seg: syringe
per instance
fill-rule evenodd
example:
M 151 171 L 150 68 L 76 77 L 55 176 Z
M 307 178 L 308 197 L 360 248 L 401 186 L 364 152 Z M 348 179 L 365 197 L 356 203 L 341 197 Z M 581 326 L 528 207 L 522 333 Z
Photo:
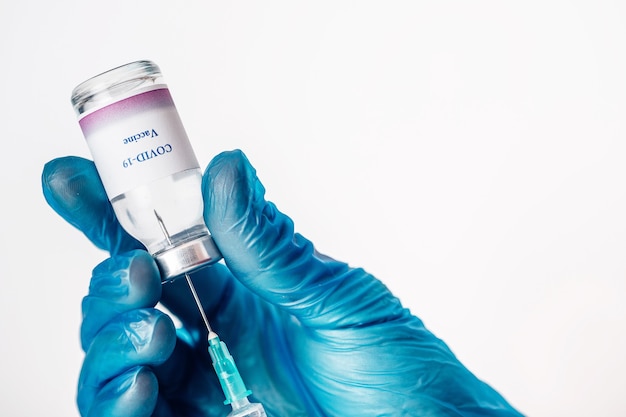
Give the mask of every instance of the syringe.
M 226 399 L 223 404 L 227 405 L 230 404 L 232 408 L 231 413 L 226 417 L 266 417 L 265 411 L 261 403 L 251 403 L 247 397 L 253 393 L 246 388 L 234 361 L 226 345 L 212 329 L 198 295 L 189 274 L 185 273 L 184 275 L 195 302 L 206 327 L 208 332 L 208 350 L 212 360 L 212 364 L 215 370 Z M 160 227 L 168 242 L 171 242 L 170 236 L 164 224 L 162 219 L 155 210 L 154 213 Z
M 226 398 L 224 402 L 225 405 L 231 404 L 232 410 L 228 417 L 266 417 L 266 414 L 261 403 L 251 403 L 247 397 L 253 393 L 246 388 L 242 379 L 232 356 L 231 356 L 225 343 L 219 339 L 219 336 L 212 330 L 189 274 L 185 274 L 188 285 L 208 331 L 208 350 L 212 360 L 212 364 L 218 377 L 223 392 Z
M 213 366 L 216 372 L 226 399 L 224 405 L 230 404 L 232 408 L 232 412 L 227 417 L 266 417 L 266 414 L 261 403 L 251 403 L 247 397 L 251 395 L 251 391 L 247 389 L 240 375 L 233 358 L 230 354 L 225 343 L 221 341 L 215 332 L 209 331 L 208 339 L 209 345 L 208 349 L 213 362 Z

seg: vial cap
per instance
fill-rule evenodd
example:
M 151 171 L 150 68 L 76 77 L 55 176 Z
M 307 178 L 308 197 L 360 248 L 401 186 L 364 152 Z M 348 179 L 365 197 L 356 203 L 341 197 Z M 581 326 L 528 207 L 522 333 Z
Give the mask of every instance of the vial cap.
M 210 235 L 204 235 L 201 237 L 164 250 L 153 255 L 161 272 L 162 282 L 171 282 L 187 273 L 212 264 L 218 261 L 223 257 L 215 245 Z

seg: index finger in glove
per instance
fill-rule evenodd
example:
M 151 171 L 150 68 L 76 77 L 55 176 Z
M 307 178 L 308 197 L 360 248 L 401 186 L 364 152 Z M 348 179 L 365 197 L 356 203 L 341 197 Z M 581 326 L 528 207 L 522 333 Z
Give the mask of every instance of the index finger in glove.
M 63 218 L 69 223 L 84 233 L 90 241 L 100 248 L 114 254 L 144 247 L 121 227 L 116 218 L 93 162 L 83 158 L 70 156 L 54 159 L 45 165 L 42 175 L 42 185 L 44 196 L 49 205 Z

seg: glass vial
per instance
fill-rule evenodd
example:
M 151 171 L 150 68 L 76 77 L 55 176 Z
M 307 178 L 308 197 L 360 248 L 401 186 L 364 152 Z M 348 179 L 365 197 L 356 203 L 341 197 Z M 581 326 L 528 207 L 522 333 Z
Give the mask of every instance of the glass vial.
M 125 230 L 142 243 L 153 256 L 160 268 L 163 281 L 170 281 L 186 273 L 218 261 L 221 257 L 203 221 L 203 199 L 201 193 L 202 173 L 168 89 L 158 66 L 150 61 L 137 61 L 118 67 L 87 80 L 73 90 L 71 101 L 78 116 L 80 125 L 109 199 L 120 223 Z

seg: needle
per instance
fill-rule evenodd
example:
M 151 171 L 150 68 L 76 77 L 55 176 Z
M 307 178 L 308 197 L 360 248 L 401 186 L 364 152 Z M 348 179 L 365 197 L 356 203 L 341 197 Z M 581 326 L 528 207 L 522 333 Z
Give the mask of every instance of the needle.
M 199 311 L 209 333 L 212 333 L 212 330 L 200 300 L 193 284 L 190 275 L 187 273 L 185 273 L 185 277 L 188 285 L 195 301 Z
M 196 291 L 190 276 L 188 273 L 185 273 L 186 280 L 195 302 L 203 320 L 208 332 L 212 334 L 212 330 L 198 295 Z M 162 219 L 155 209 L 153 210 L 158 223 L 169 245 L 173 244 L 172 243 L 170 235 L 166 228 L 164 223 Z

